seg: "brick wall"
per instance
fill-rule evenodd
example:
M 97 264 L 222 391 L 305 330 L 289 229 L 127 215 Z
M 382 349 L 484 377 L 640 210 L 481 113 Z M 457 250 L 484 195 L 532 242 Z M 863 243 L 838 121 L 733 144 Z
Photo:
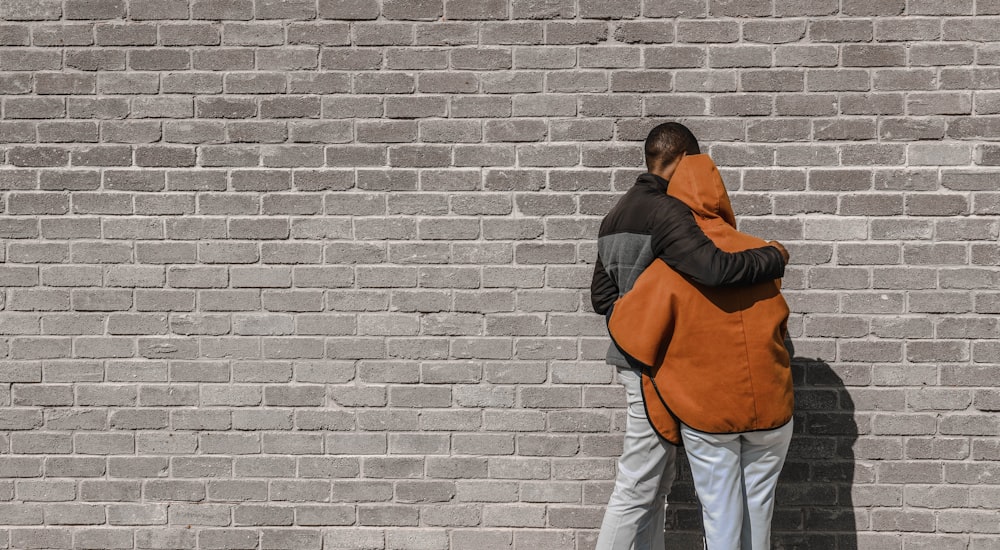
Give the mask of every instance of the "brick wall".
M 1000 550 L 1000 291 L 1000 0 L 1 0 L 0 10 L 2 312 L 0 327 L 0 548 L 551 550 L 592 548 L 620 449 L 624 396 L 602 359 L 607 343 L 602 319 L 590 311 L 588 291 L 598 221 L 643 165 L 639 141 L 658 121 L 681 120 L 694 129 L 723 171 L 744 231 L 786 242 L 794 260 L 785 276 L 798 389 L 797 431 L 774 516 L 777 546 L 784 549 Z M 671 548 L 697 548 L 698 515 L 689 475 L 683 468 L 668 510 Z

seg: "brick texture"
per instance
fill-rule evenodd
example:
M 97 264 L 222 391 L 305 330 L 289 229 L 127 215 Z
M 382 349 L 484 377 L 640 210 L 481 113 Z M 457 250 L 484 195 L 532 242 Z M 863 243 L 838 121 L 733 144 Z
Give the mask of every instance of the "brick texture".
M 591 550 L 613 480 L 624 420 L 623 393 L 602 359 L 608 342 L 601 318 L 590 311 L 588 291 L 598 221 L 642 168 L 641 141 L 656 122 L 678 119 L 689 125 L 721 166 L 744 231 L 786 242 L 793 258 L 785 279 L 797 386 L 796 434 L 778 493 L 775 547 L 817 550 L 996 549 L 1000 520 L 1000 269 L 1000 1 L 984 0 L 0 0 L 0 516 L 0 548 L 151 549 Z M 670 548 L 697 548 L 699 523 L 690 475 L 683 464 L 668 510 Z

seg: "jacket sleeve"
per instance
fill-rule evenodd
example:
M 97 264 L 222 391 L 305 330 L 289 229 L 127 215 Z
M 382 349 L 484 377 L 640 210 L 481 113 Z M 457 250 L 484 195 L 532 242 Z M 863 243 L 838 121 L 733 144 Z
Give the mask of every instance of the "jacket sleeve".
M 591 300 L 594 311 L 599 314 L 604 315 L 611 306 L 617 299 L 619 295 L 619 291 L 617 286 L 608 274 L 603 265 L 599 256 L 598 257 L 595 265 L 591 288 Z
M 782 277 L 785 269 L 784 258 L 776 247 L 766 246 L 735 253 L 728 253 L 721 250 L 708 238 L 697 224 L 689 208 L 678 200 L 668 196 L 665 208 L 657 209 L 657 215 L 652 227 L 652 245 L 654 254 L 668 265 L 699 283 L 709 286 L 736 286 L 753 284 Z

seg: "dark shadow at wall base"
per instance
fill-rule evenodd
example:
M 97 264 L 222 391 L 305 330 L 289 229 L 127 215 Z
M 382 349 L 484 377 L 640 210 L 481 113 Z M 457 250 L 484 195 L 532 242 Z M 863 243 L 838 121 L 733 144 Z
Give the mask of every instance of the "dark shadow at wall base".
M 793 357 L 792 364 L 796 398 L 794 434 L 777 490 L 775 511 L 772 523 L 772 548 L 776 550 L 858 550 L 858 541 L 856 519 L 852 496 L 855 473 L 854 445 L 858 437 L 854 404 L 839 375 L 826 362 L 816 359 Z M 678 458 L 678 476 L 668 497 L 667 534 L 667 550 L 700 550 L 703 546 L 701 540 L 701 514 L 686 457 L 680 452 Z

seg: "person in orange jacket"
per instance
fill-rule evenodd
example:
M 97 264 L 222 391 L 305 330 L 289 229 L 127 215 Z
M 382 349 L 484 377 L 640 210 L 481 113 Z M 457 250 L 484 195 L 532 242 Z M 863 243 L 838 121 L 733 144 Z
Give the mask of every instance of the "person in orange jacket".
M 630 291 L 615 302 L 607 316 L 609 332 L 617 349 L 642 372 L 643 401 L 652 426 L 668 442 L 684 445 L 703 512 L 706 541 L 709 550 L 769 550 L 775 489 L 792 435 L 793 391 L 789 355 L 785 346 L 789 309 L 780 292 L 780 280 L 766 281 L 742 288 L 711 288 L 679 273 L 664 262 L 654 260 L 636 280 Z M 765 241 L 737 231 L 733 210 L 717 168 L 707 155 L 684 155 L 677 166 L 666 193 L 688 204 L 702 230 L 722 250 L 733 252 L 766 245 Z
M 669 122 L 653 127 L 643 144 L 648 172 L 642 174 L 602 221 L 598 237 L 598 252 L 591 289 L 591 301 L 595 312 L 603 315 L 610 312 L 613 304 L 630 290 L 642 271 L 653 262 L 659 262 L 708 287 L 741 287 L 775 279 L 783 275 L 788 252 L 777 242 L 737 252 L 722 250 L 706 235 L 689 206 L 667 193 L 672 175 L 685 154 L 700 154 L 697 140 L 689 129 L 678 123 Z M 616 367 L 618 380 L 624 387 L 628 406 L 624 440 L 613 492 L 610 497 L 596 545 L 597 550 L 664 550 L 665 499 L 675 474 L 676 447 L 658 435 L 647 417 L 642 394 L 642 381 L 647 378 L 612 344 L 608 349 L 607 362 Z

